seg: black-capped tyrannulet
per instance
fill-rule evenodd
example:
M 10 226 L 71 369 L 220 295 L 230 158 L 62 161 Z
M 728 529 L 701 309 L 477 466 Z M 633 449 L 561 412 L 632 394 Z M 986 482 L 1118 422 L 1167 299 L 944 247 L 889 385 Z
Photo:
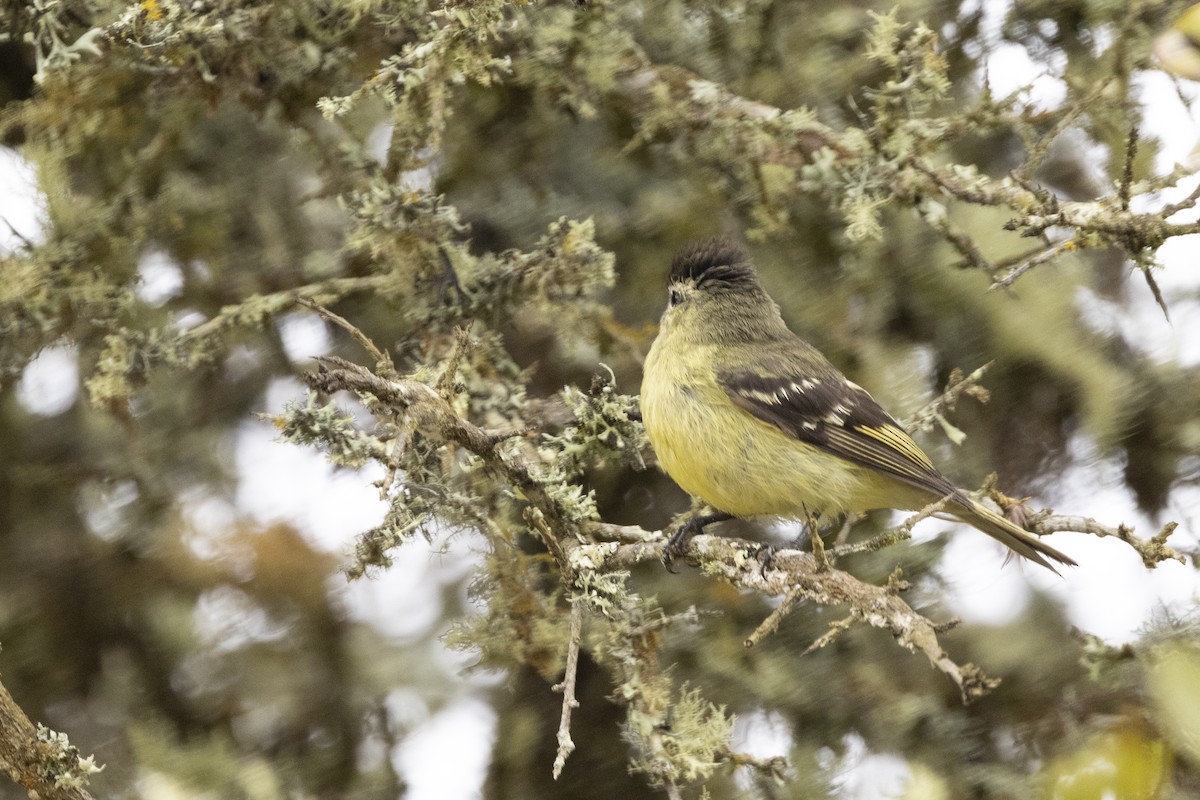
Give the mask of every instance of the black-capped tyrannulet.
M 946 497 L 943 510 L 988 534 L 1022 556 L 1053 570 L 1049 560 L 1072 565 L 1077 563 L 1027 531 L 977 503 L 942 475 L 900 425 L 861 387 L 846 379 L 820 352 L 788 330 L 775 303 L 763 289 L 747 253 L 728 239 L 713 239 L 687 246 L 672 262 L 667 306 L 645 364 L 641 403 L 645 427 L 662 467 L 683 489 L 724 513 L 740 517 L 767 515 L 802 518 L 815 511 L 831 514 L 880 508 L 921 509 Z

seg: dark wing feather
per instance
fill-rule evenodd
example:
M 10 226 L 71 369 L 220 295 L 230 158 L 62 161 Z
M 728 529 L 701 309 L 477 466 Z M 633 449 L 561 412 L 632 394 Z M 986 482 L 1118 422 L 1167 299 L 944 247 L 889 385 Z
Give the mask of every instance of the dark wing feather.
M 768 374 L 740 369 L 718 370 L 717 381 L 734 403 L 759 419 L 804 442 L 852 462 L 892 475 L 901 481 L 936 496 L 960 495 L 959 491 L 939 473 L 919 447 L 890 415 L 862 388 L 846 380 L 832 365 L 805 376 L 792 371 L 768 370 Z

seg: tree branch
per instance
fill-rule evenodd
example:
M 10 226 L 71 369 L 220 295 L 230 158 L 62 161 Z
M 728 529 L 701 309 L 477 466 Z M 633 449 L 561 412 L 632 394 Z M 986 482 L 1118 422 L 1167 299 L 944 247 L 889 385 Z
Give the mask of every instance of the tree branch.
M 563 693 L 563 702 L 557 739 L 558 747 L 552 773 L 556 781 L 559 777 L 567 759 L 576 747 L 570 735 L 572 710 L 580 705 L 576 697 L 576 682 L 582 630 L 582 598 L 574 598 L 571 605 L 568 648 L 563 682 L 552 688 Z
M 1030 529 L 1041 535 L 1063 531 L 1087 533 L 1100 537 L 1115 537 L 1128 544 L 1135 549 L 1148 569 L 1153 569 L 1166 560 L 1173 560 L 1186 564 L 1187 558 L 1166 545 L 1166 541 L 1178 527 L 1177 522 L 1169 522 L 1154 536 L 1148 540 L 1135 536 L 1131 527 L 1121 524 L 1114 528 L 1103 524 L 1094 519 L 1078 516 L 1060 515 L 1044 512 L 1040 515 L 1034 515 L 1029 522 Z
M 95 764 L 92 757 L 83 758 L 76 747 L 69 744 L 65 736 L 35 725 L 18 705 L 4 686 L 0 683 L 0 767 L 14 781 L 26 789 L 31 800 L 93 800 L 92 796 L 85 788 L 89 775 L 102 769 Z
M 924 654 L 932 666 L 950 678 L 959 689 L 964 705 L 984 696 L 999 684 L 999 680 L 989 678 L 974 664 L 958 664 L 941 648 L 937 636 L 940 627 L 915 611 L 898 596 L 898 587 L 882 587 L 864 582 L 844 571 L 834 568 L 822 569 L 811 553 L 790 549 L 773 551 L 767 567 L 759 557 L 764 545 L 737 538 L 699 534 L 684 547 L 679 557 L 698 567 L 706 574 L 717 576 L 736 586 L 770 596 L 787 596 L 795 591 L 814 604 L 848 606 L 855 621 L 890 631 L 901 645 L 912 652 Z M 576 546 L 570 554 L 578 568 L 610 571 L 629 568 L 638 563 L 661 559 L 662 542 L 629 544 L 609 543 Z
M 706 159 L 701 143 L 706 137 L 719 135 L 722 153 L 734 148 L 752 165 L 777 165 L 794 170 L 797 191 L 802 169 L 825 150 L 839 170 L 873 170 L 880 183 L 878 202 L 894 199 L 915 207 L 923 219 L 943 236 L 974 266 L 986 268 L 991 263 L 965 232 L 956 228 L 930 198 L 948 197 L 973 205 L 1006 207 L 1015 213 L 1005 229 L 1036 237 L 1052 227 L 1069 228 L 1071 233 L 997 279 L 997 286 L 1007 286 L 1034 267 L 1073 249 L 1117 247 L 1140 264 L 1169 238 L 1200 232 L 1200 222 L 1172 223 L 1168 218 L 1200 197 L 1200 189 L 1182 202 L 1151 213 L 1129 211 L 1130 201 L 1139 191 L 1151 193 L 1184 177 L 1176 173 L 1136 184 L 1126 180 L 1107 196 L 1081 201 L 1063 201 L 1031 180 L 1052 141 L 1092 104 L 1093 96 L 1104 89 L 1103 83 L 1072 105 L 1051 130 L 1034 143 L 1024 163 L 1008 176 L 993 179 L 976 171 L 933 167 L 917 147 L 894 162 L 882 161 L 856 128 L 841 130 L 822 124 L 806 109 L 784 109 L 743 97 L 680 66 L 655 64 L 642 57 L 631 57 L 628 67 L 617 75 L 614 92 L 636 117 L 647 121 L 632 145 L 659 135 L 679 136 L 688 146 L 689 157 Z M 937 120 L 954 130 L 954 123 L 981 110 L 975 109 Z M 926 151 L 944 142 L 935 140 L 923 143 Z

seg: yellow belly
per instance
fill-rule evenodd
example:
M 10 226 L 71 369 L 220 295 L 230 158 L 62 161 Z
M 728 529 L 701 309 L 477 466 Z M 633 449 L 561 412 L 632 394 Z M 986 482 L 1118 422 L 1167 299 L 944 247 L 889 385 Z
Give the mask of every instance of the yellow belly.
M 716 382 L 711 358 L 703 352 L 690 352 L 685 360 L 665 360 L 656 345 L 647 358 L 641 397 L 642 414 L 647 433 L 663 469 L 686 491 L 718 509 L 738 516 L 772 515 L 794 517 L 817 511 L 831 514 L 889 504 L 878 500 L 879 479 L 856 464 L 833 456 L 819 454 L 815 448 L 792 437 L 735 406 Z

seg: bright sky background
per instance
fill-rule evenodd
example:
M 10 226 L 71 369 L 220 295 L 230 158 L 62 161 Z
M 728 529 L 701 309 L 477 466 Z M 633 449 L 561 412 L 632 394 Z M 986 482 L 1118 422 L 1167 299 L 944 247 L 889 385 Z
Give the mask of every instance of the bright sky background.
M 1020 614 L 1035 587 L 1062 599 L 1075 625 L 1115 643 L 1130 641 L 1156 610 L 1192 608 L 1200 592 L 1200 579 L 1194 567 L 1168 562 L 1148 572 L 1128 545 L 1081 535 L 1057 535 L 1050 542 L 1082 563 L 1059 579 L 1045 570 L 1013 564 L 1000 569 L 1001 549 L 987 538 L 956 529 L 941 569 L 950 587 L 949 606 L 968 621 L 1002 623 Z M 316 451 L 276 443 L 271 426 L 249 421 L 237 431 L 235 453 L 242 480 L 234 508 L 211 497 L 188 498 L 187 505 L 201 548 L 206 535 L 218 539 L 239 513 L 263 522 L 289 521 L 315 543 L 335 553 L 346 553 L 357 533 L 378 523 L 386 507 L 371 484 L 378 472 L 334 471 Z M 479 796 L 496 730 L 496 717 L 483 696 L 497 676 L 463 677 L 459 697 L 434 713 L 418 696 L 399 691 L 388 701 L 415 730 L 389 755 L 409 783 L 409 800 L 463 800 Z M 443 586 L 460 583 L 479 561 L 465 537 L 456 537 L 438 554 L 421 544 L 398 551 L 395 566 L 375 580 L 331 583 L 353 615 L 401 641 L 434 641 L 436 661 L 453 674 L 470 659 L 443 649 L 430 629 L 440 618 Z M 1194 298 L 1199 282 L 1200 241 L 1189 237 L 1168 243 L 1157 253 L 1165 269 L 1157 275 L 1173 315 L 1167 323 L 1150 295 L 1134 280 L 1130 308 L 1107 308 L 1095 297 L 1080 298 L 1099 325 L 1111 325 L 1160 361 L 1200 362 L 1200 304 Z M 1110 523 L 1132 523 L 1142 537 L 1152 535 L 1167 518 L 1182 523 L 1171 543 L 1195 547 L 1200 489 L 1177 489 L 1164 519 L 1143 519 L 1121 481 L 1120 464 L 1097 456 L 1091 443 L 1081 437 L 1072 445 L 1090 458 L 1060 477 L 1050 495 L 1035 500 L 1067 513 L 1077 511 Z M 1190 108 L 1181 101 L 1177 85 L 1161 72 L 1146 72 L 1135 80 L 1142 99 L 1153 109 L 1142 132 L 1163 142 L 1157 168 L 1163 172 L 1193 157 L 1200 134 L 1194 84 L 1183 86 Z M 0 147 L 0 252 L 17 247 L 21 237 L 39 241 L 42 203 L 31 167 L 14 151 Z M 27 368 L 17 390 L 20 402 L 33 413 L 53 417 L 69 408 L 82 388 L 72 345 L 48 347 Z M 998 23 L 1004 4 L 987 2 L 993 45 L 988 75 L 997 96 L 1031 83 L 1034 97 L 1051 104 L 1062 95 L 1062 83 L 1031 62 L 1021 47 L 999 43 Z M 909 770 L 901 757 L 868 753 L 863 742 L 848 742 L 850 754 L 839 764 L 843 797 L 867 800 L 889 796 L 902 787 Z M 781 720 L 765 712 L 743 716 L 736 727 L 739 748 L 767 756 L 787 751 L 790 734 Z M 289 356 L 299 362 L 330 350 L 330 335 L 324 323 L 311 315 L 292 314 L 278 321 Z M 163 303 L 180 289 L 180 271 L 161 254 L 150 253 L 143 261 L 141 294 L 147 302 Z M 300 382 L 280 379 L 270 386 L 263 410 L 274 410 L 305 395 Z M 197 625 L 219 627 L 220 602 L 198 611 Z M 944 534 L 948 524 L 930 520 L 920 526 L 917 538 Z M 1186 195 L 1199 177 L 1160 198 L 1163 204 Z M 447 753 L 455 754 L 452 769 L 440 762 Z M 1197 210 L 1182 213 L 1181 219 L 1195 219 Z

